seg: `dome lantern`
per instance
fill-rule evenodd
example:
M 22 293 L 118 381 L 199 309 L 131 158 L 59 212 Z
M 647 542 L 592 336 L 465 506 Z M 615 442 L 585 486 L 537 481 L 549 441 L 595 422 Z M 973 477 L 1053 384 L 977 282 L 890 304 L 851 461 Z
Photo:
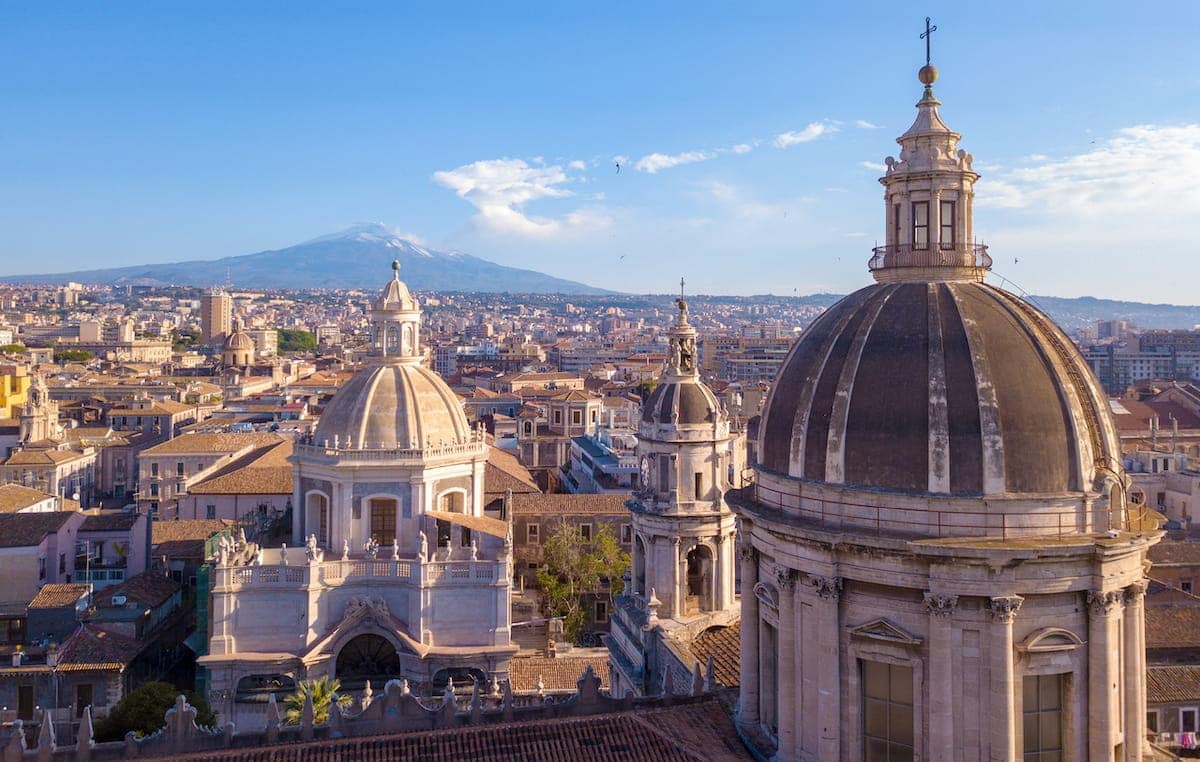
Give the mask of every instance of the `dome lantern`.
M 420 362 L 423 358 L 423 351 L 420 344 L 420 307 L 418 301 L 412 296 L 404 282 L 399 279 L 400 264 L 398 260 L 392 260 L 393 277 L 384 288 L 368 312 L 372 327 L 372 352 L 374 356 L 404 362 Z

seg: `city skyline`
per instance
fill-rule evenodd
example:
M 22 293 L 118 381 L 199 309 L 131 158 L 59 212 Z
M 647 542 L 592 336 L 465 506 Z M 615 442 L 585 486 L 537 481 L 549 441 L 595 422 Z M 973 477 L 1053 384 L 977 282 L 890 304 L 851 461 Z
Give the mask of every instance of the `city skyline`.
M 923 61 L 922 20 L 879 4 L 855 15 L 754 7 L 732 17 L 705 8 L 681 18 L 670 5 L 593 17 L 547 11 L 536 22 L 481 7 L 467 22 L 365 5 L 332 15 L 312 6 L 283 20 L 275 11 L 39 7 L 37 11 L 0 10 L 9 82 L 3 224 L 4 275 L 222 257 L 291 245 L 362 220 L 380 219 L 419 242 L 614 290 L 688 277 L 690 291 L 730 294 L 848 292 L 869 282 L 864 262 L 881 234 L 878 176 L 920 93 L 914 72 Z M 943 73 L 935 88 L 948 124 L 961 133 L 981 175 L 976 229 L 995 257 L 998 272 L 1032 293 L 1189 303 L 1188 279 L 1162 279 L 1158 272 L 1190 265 L 1181 223 L 1200 207 L 1190 176 L 1200 165 L 1196 53 L 1184 44 L 1196 11 L 1180 3 L 1153 16 L 1127 17 L 1116 4 L 1097 4 L 1085 18 L 1032 6 L 998 12 L 934 4 L 933 62 Z M 1157 266 L 1134 270 L 1125 262 L 1152 254 Z

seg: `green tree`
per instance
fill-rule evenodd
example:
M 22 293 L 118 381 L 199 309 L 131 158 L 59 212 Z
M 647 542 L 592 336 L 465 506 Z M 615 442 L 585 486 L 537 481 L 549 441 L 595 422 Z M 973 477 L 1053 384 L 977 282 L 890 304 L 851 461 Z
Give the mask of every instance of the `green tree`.
M 24 345 L 17 343 L 0 345 L 0 353 L 11 354 L 18 354 L 27 352 L 27 349 Z
M 307 694 L 311 694 L 313 705 L 315 723 L 320 724 L 328 722 L 331 708 L 335 701 L 338 706 L 344 708 L 352 704 L 352 696 L 339 694 L 340 680 L 323 677 L 316 680 L 306 680 L 299 683 L 295 692 L 285 698 L 286 723 L 296 725 L 300 724 Z
M 643 402 L 647 400 L 660 383 L 657 379 L 648 379 L 642 381 L 635 386 L 636 391 L 643 401 Z
M 176 330 L 171 333 L 172 350 L 176 352 L 181 352 L 201 342 L 198 333 Z
M 126 695 L 103 717 L 98 720 L 95 727 L 96 741 L 120 741 L 128 731 L 133 731 L 140 737 L 154 732 L 165 726 L 165 713 L 174 705 L 177 696 L 183 692 L 189 704 L 197 710 L 196 723 L 203 726 L 212 726 L 216 724 L 216 717 L 204 697 L 192 691 L 182 691 L 167 682 L 152 681 L 145 683 Z
M 609 584 L 609 595 L 619 595 L 623 590 L 623 577 L 631 563 L 631 556 L 622 550 L 610 525 L 600 524 L 589 541 L 584 540 L 580 528 L 562 521 L 551 532 L 542 547 L 542 563 L 537 572 L 537 582 L 544 596 L 544 603 L 550 615 L 564 617 L 564 634 L 573 642 L 578 637 L 586 620 L 584 597 L 589 594 L 603 593 L 602 582 L 607 580 Z
M 311 332 L 300 329 L 277 329 L 278 339 L 278 348 L 279 352 L 302 351 L 311 351 L 317 348 L 316 336 Z
M 53 358 L 55 363 L 80 362 L 87 362 L 93 358 L 93 354 L 85 350 L 75 349 L 66 349 L 54 353 Z

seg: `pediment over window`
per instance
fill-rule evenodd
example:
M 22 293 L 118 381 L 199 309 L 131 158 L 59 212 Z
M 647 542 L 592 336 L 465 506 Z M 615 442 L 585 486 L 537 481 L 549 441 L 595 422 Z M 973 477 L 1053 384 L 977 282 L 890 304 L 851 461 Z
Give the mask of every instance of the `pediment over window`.
M 1078 636 L 1066 629 L 1054 627 L 1048 627 L 1035 631 L 1028 636 L 1017 646 L 1020 651 L 1031 653 L 1038 653 L 1064 651 L 1068 651 L 1085 644 Z
M 920 646 L 923 640 L 902 629 L 885 619 L 880 618 L 856 627 L 851 627 L 849 631 L 852 636 L 899 645 L 914 647 Z
M 760 602 L 774 609 L 778 609 L 778 592 L 770 585 L 763 582 L 758 582 L 753 589 L 753 593 Z

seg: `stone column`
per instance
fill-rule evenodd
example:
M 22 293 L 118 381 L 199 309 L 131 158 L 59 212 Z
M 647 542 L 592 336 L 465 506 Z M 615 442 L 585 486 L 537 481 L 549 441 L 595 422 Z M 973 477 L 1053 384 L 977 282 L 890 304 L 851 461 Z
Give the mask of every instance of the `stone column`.
M 843 583 L 841 577 L 811 577 L 820 605 L 816 607 L 818 635 L 817 718 L 819 730 L 820 748 L 817 758 L 824 760 L 841 759 L 840 747 L 842 719 L 840 670 L 841 666 L 840 627 L 840 599 Z
M 777 631 L 778 671 L 776 678 L 778 689 L 778 759 L 782 761 L 795 759 L 799 731 L 796 701 L 798 684 L 796 677 L 796 667 L 795 588 L 797 573 L 794 569 L 776 568 L 776 579 L 778 594 L 778 627 Z
M 304 530 L 304 517 L 307 507 L 302 495 L 301 478 L 301 466 L 297 463 L 293 469 L 293 494 L 292 543 L 297 544 Z
M 993 597 L 990 602 L 993 620 L 990 657 L 991 689 L 990 711 L 991 717 L 990 759 L 994 762 L 1017 762 L 1016 736 L 1014 652 L 1013 633 L 1013 623 L 1023 600 L 1019 595 Z
M 1124 652 L 1125 708 L 1124 737 L 1125 759 L 1129 762 L 1141 761 L 1146 733 L 1145 723 L 1146 711 L 1144 629 L 1143 625 L 1144 597 L 1147 585 L 1146 580 L 1139 580 L 1124 589 Z
M 671 584 L 672 590 L 670 606 L 672 619 L 681 619 L 684 608 L 683 589 L 686 577 L 681 568 L 684 561 L 680 554 L 681 542 L 680 537 L 676 536 L 671 539 L 670 551 L 671 555 Z
M 759 722 L 759 652 L 759 602 L 753 588 L 758 583 L 758 553 L 748 540 L 743 539 L 739 552 L 741 567 L 741 580 L 740 679 L 739 721 L 743 726 L 756 727 Z
M 716 551 L 713 561 L 712 578 L 710 583 L 712 587 L 713 610 L 725 610 L 727 604 L 727 597 L 725 581 L 727 565 L 727 550 L 725 542 L 726 536 L 719 531 L 713 538 Z
M 1117 742 L 1120 716 L 1117 706 L 1117 681 L 1119 677 L 1115 649 L 1115 616 L 1123 597 L 1122 590 L 1104 592 L 1088 591 L 1087 596 L 1089 608 L 1088 677 L 1088 719 L 1089 759 L 1112 759 L 1114 748 Z
M 924 602 L 929 614 L 929 651 L 928 666 L 930 703 L 928 713 L 929 733 L 927 743 L 928 756 L 932 759 L 950 759 L 954 757 L 954 741 L 953 690 L 954 680 L 953 663 L 954 651 L 952 618 L 958 602 L 958 596 L 931 592 L 924 592 Z

